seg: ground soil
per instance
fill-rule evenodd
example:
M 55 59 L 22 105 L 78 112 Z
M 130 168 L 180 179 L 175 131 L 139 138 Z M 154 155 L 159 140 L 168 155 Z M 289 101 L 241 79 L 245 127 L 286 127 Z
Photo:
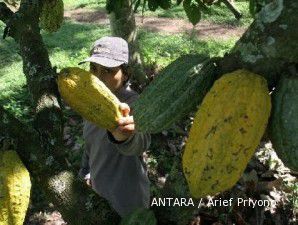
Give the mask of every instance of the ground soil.
M 136 22 L 138 27 L 143 28 L 153 32 L 157 32 L 169 34 L 188 33 L 194 33 L 198 38 L 203 39 L 228 39 L 232 37 L 239 37 L 243 34 L 246 29 L 245 27 L 234 26 L 225 24 L 217 24 L 202 20 L 194 27 L 190 22 L 183 19 L 164 18 L 158 17 L 148 17 L 136 16 Z M 79 8 L 74 10 L 69 11 L 65 11 L 64 15 L 66 19 L 74 20 L 78 22 L 92 23 L 96 23 L 102 25 L 109 25 L 109 19 L 107 13 L 103 10 L 99 10 Z

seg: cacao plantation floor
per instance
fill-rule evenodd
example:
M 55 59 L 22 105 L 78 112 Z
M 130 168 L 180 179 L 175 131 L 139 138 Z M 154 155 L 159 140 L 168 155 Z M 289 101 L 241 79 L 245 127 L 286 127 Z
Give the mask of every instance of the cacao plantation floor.
M 136 23 L 139 28 L 143 28 L 148 31 L 154 32 L 158 32 L 168 34 L 178 34 L 182 33 L 191 34 L 195 36 L 200 39 L 209 39 L 226 40 L 232 37 L 239 37 L 243 34 L 247 27 L 245 26 L 239 26 L 231 24 L 221 24 L 205 20 L 200 21 L 195 27 L 188 21 L 182 18 L 168 18 L 164 17 L 144 16 L 136 15 Z M 100 10 L 92 9 L 79 8 L 73 10 L 65 11 L 64 14 L 65 18 L 79 22 L 90 23 L 94 23 L 104 25 L 109 25 L 109 19 L 107 14 L 104 9 L 98 9 Z
M 239 11 L 242 15 L 241 20 L 236 20 L 232 13 L 225 5 L 220 3 L 207 6 L 208 10 L 208 13 L 202 13 L 202 20 L 218 24 L 238 26 L 246 26 L 252 22 L 252 18 L 249 12 L 249 1 L 245 0 L 234 0 L 234 5 Z M 185 19 L 183 20 L 188 21 L 187 17 L 182 4 L 178 5 L 173 1 L 170 9 L 164 10 L 159 7 L 154 11 L 150 11 L 146 6 L 143 15 L 146 17 L 154 17 L 174 19 Z M 64 0 L 64 3 L 66 11 L 73 10 L 94 10 L 105 11 L 106 0 L 76 0 L 78 1 L 70 0 Z M 136 16 L 142 16 L 142 7 L 139 7 L 136 11 Z

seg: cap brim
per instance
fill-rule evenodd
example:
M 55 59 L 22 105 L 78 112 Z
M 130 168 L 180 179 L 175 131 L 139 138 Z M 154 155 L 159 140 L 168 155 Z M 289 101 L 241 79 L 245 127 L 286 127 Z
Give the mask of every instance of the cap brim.
M 79 65 L 84 63 L 87 62 L 91 62 L 99 64 L 105 67 L 116 67 L 121 65 L 125 63 L 124 62 L 102 57 L 96 57 L 92 56 L 94 57 L 90 57 L 78 63 Z

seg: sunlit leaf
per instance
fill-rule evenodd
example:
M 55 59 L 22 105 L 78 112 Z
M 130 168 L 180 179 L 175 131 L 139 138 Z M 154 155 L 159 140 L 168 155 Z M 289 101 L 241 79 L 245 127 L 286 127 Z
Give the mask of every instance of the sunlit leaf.
M 148 0 L 148 7 L 150 11 L 154 11 L 158 8 L 159 4 L 158 5 L 158 0 Z
M 194 25 L 196 25 L 201 19 L 201 10 L 199 6 L 195 3 L 194 3 L 190 0 L 186 0 L 183 2 L 183 6 L 187 16 L 190 22 Z

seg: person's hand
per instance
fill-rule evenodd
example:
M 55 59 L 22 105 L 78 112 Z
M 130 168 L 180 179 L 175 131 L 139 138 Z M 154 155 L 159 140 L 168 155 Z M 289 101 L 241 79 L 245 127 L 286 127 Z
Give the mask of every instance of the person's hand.
M 85 179 L 86 184 L 90 187 L 92 187 L 91 179 Z
M 92 187 L 91 177 L 90 172 L 86 174 L 85 173 L 84 179 L 86 183 L 89 187 Z
M 130 111 L 130 107 L 125 103 L 121 103 L 120 105 L 120 109 L 122 114 L 122 116 L 118 121 L 118 126 L 115 130 L 111 131 L 110 131 L 114 138 L 118 141 L 124 141 L 129 138 L 129 137 L 135 133 L 135 126 L 133 116 L 131 116 L 129 115 Z

